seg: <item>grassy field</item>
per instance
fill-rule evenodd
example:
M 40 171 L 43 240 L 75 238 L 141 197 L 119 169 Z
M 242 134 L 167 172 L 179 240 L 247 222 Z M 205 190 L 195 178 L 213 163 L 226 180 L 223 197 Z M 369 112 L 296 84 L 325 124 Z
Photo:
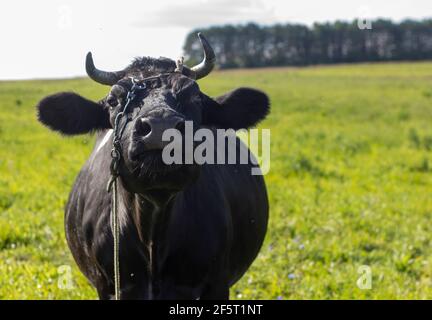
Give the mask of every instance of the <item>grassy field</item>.
M 317 67 L 298 69 L 271 69 L 217 72 L 200 82 L 201 89 L 211 95 L 217 95 L 239 86 L 259 87 L 271 96 L 273 113 L 259 127 L 271 129 L 271 169 L 266 178 L 271 204 L 271 217 L 267 238 L 259 256 L 247 274 L 231 289 L 231 298 L 243 299 L 385 299 L 432 298 L 432 63 L 404 63 Z M 102 97 L 108 89 L 87 80 L 77 79 L 60 81 L 0 82 L 0 299 L 96 299 L 95 292 L 75 266 L 66 244 L 63 229 L 63 208 L 77 172 L 88 156 L 94 141 L 92 135 L 66 139 L 47 130 L 36 122 L 34 105 L 44 96 L 57 91 L 72 90 L 94 99 Z M 360 289 L 357 285 L 359 266 L 368 265 L 372 273 L 372 289 Z M 59 289 L 59 266 L 72 266 L 73 289 Z

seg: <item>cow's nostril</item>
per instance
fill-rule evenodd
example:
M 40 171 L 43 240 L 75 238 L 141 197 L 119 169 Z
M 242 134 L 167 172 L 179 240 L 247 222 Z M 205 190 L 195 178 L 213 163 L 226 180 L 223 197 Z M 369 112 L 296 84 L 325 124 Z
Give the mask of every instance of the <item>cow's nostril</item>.
M 140 121 L 137 129 L 139 134 L 144 137 L 148 135 L 151 131 L 151 126 L 147 119 L 141 119 L 141 121 Z
M 182 134 L 186 133 L 185 132 L 185 121 L 181 120 L 175 125 L 175 129 L 176 129 Z

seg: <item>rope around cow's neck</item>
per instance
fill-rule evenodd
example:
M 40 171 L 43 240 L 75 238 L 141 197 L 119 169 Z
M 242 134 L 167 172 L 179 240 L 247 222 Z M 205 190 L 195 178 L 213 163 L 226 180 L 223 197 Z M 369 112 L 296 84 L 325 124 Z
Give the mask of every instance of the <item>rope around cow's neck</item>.
M 120 300 L 121 296 L 120 279 L 120 265 L 119 252 L 120 230 L 118 211 L 118 188 L 117 181 L 119 174 L 119 166 L 121 158 L 121 151 L 120 140 L 127 123 L 127 118 L 123 123 L 121 127 L 119 127 L 120 121 L 125 114 L 130 103 L 136 96 L 136 91 L 145 89 L 146 88 L 145 84 L 140 85 L 132 78 L 132 88 L 128 91 L 126 103 L 122 111 L 117 114 L 114 125 L 113 146 L 111 153 L 112 159 L 110 169 L 111 173 L 111 177 L 108 183 L 107 190 L 108 192 L 112 192 L 111 219 L 111 227 L 113 235 L 114 263 L 114 282 L 115 300 Z
M 119 247 L 119 241 L 120 233 L 118 217 L 118 210 L 117 187 L 117 179 L 114 179 L 112 185 L 113 189 L 112 196 L 112 206 L 111 221 L 111 225 L 113 233 L 114 249 L 114 280 L 115 296 L 115 300 L 120 300 L 120 270 Z
M 111 176 L 107 187 L 107 191 L 112 193 L 111 218 L 111 227 L 113 235 L 114 248 L 114 282 L 115 300 L 120 300 L 121 296 L 120 279 L 120 263 L 119 252 L 120 232 L 120 228 L 118 212 L 118 187 L 117 180 L 119 176 L 119 166 L 121 159 L 121 146 L 120 141 L 129 118 L 124 121 L 120 128 L 120 122 L 123 116 L 127 116 L 126 112 L 129 105 L 137 96 L 137 92 L 147 89 L 146 81 L 160 77 L 165 74 L 162 74 L 158 76 L 152 76 L 141 80 L 137 80 L 131 77 L 132 86 L 130 90 L 128 91 L 125 105 L 122 111 L 117 114 L 114 122 L 113 137 L 113 147 L 111 151 L 111 155 L 112 159 L 110 168 Z M 176 67 L 175 72 L 181 72 L 183 65 L 183 57 L 176 62 Z

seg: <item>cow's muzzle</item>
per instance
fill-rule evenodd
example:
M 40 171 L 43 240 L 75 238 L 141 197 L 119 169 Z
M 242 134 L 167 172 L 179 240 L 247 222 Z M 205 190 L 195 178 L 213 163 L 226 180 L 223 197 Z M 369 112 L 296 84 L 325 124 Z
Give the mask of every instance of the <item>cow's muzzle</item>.
M 164 114 L 158 114 L 152 113 L 138 118 L 135 122 L 129 156 L 132 161 L 137 161 L 140 156 L 145 156 L 145 152 L 162 150 L 171 141 L 164 141 L 163 136 L 164 132 L 168 129 L 177 129 L 180 134 L 184 134 L 185 120 L 182 116 L 175 114 L 168 114 L 165 112 L 161 112 Z

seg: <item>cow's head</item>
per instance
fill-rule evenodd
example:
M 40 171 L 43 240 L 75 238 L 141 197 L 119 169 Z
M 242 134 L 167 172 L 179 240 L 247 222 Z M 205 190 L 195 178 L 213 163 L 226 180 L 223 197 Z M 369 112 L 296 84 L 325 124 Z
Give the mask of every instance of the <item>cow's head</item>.
M 129 105 L 127 114 L 122 121 L 128 118 L 121 140 L 122 159 L 120 174 L 123 182 L 129 191 L 139 193 L 155 190 L 177 191 L 182 189 L 186 184 L 198 176 L 200 168 L 196 165 L 165 165 L 162 160 L 162 150 L 169 142 L 161 140 L 164 130 L 174 128 L 182 132 L 186 121 L 193 121 L 194 130 L 204 125 L 227 129 L 248 128 L 255 125 L 267 115 L 269 108 L 269 102 L 266 94 L 253 89 L 239 88 L 215 99 L 209 97 L 202 93 L 196 81 L 208 75 L 214 67 L 215 55 L 205 38 L 199 34 L 204 53 L 204 59 L 199 65 L 189 68 L 169 59 L 163 58 L 156 59 L 145 57 L 137 59 L 124 70 L 116 72 L 108 72 L 97 69 L 94 65 L 91 54 L 87 54 L 86 67 L 88 75 L 96 82 L 112 87 L 107 96 L 98 102 L 93 102 L 74 93 L 58 93 L 45 98 L 38 104 L 38 117 L 41 122 L 54 130 L 66 135 L 82 134 L 94 131 L 113 128 L 116 116 L 125 106 L 127 94 L 132 86 L 132 78 L 146 85 L 146 89 L 139 91 L 136 99 Z

